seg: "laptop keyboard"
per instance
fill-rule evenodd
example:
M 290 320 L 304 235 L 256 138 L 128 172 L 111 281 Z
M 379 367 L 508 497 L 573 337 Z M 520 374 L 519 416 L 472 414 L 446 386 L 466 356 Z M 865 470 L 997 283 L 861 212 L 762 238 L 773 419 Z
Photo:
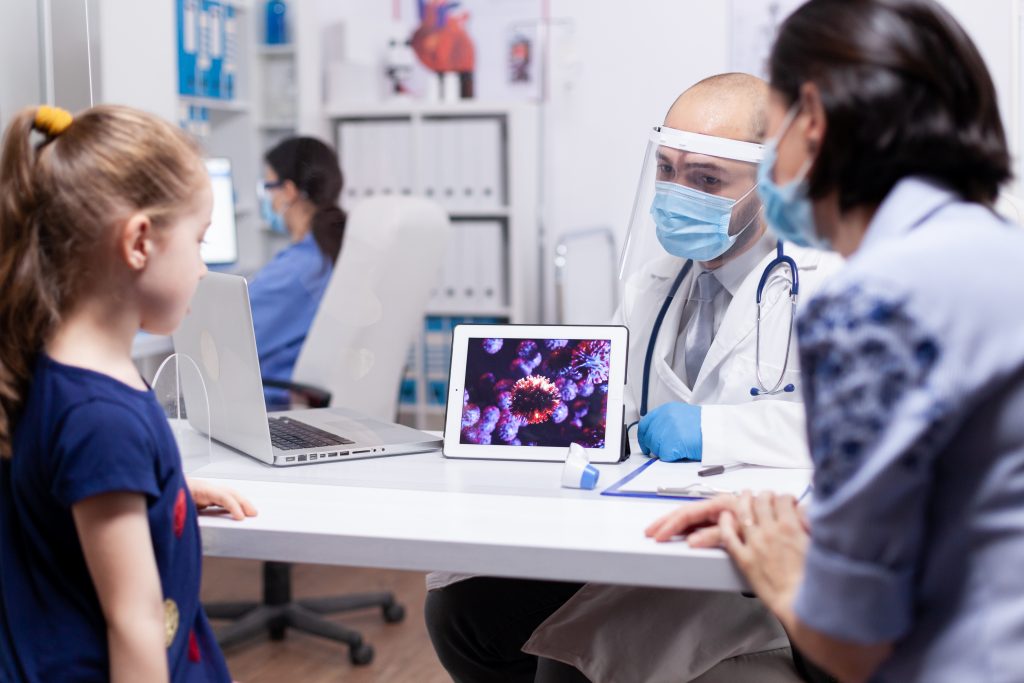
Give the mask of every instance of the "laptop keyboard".
M 340 436 L 317 428 L 302 422 L 297 421 L 284 417 L 279 418 L 268 418 L 272 444 L 275 447 L 286 451 L 354 444 L 354 442 Z

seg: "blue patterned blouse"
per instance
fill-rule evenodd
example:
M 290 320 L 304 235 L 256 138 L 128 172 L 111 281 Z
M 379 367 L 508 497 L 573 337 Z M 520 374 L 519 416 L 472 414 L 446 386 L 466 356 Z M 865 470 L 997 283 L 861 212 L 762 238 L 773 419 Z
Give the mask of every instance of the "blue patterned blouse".
M 795 611 L 804 623 L 836 638 L 862 643 L 894 642 L 894 653 L 872 680 L 946 682 L 1019 680 L 1024 666 L 1024 233 L 1020 228 L 926 180 L 912 177 L 897 185 L 877 211 L 859 251 L 801 312 L 798 328 L 810 444 L 815 467 L 815 497 L 811 507 L 812 539 Z

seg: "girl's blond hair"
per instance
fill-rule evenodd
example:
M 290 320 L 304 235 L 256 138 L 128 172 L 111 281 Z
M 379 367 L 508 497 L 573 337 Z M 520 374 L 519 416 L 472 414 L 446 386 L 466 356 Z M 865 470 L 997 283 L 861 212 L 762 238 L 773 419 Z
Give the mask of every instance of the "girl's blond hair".
M 180 129 L 152 115 L 121 106 L 96 106 L 74 117 L 50 107 L 27 108 L 18 113 L 7 129 L 0 158 L 0 457 L 11 457 L 14 428 L 26 396 L 35 359 L 57 323 L 106 264 L 99 256 L 101 247 L 110 244 L 113 227 L 137 211 L 145 213 L 156 228 L 165 225 L 190 207 L 200 182 L 205 181 L 196 146 Z

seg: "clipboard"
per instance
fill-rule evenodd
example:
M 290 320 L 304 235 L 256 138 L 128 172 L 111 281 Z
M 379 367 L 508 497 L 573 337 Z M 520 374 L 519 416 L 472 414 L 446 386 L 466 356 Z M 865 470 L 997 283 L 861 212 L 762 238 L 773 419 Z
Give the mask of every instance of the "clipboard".
M 666 463 L 653 457 L 601 492 L 605 496 L 649 499 L 671 501 L 704 500 L 719 494 L 734 493 L 743 490 L 766 490 L 789 493 L 802 501 L 811 491 L 811 469 L 792 469 L 746 466 L 744 474 L 723 474 L 699 482 L 710 493 L 694 495 L 659 493 L 655 490 L 662 487 L 651 484 L 651 490 L 638 490 L 636 486 L 630 486 L 637 478 L 646 475 L 646 479 L 657 482 L 659 478 L 665 478 L 669 471 L 653 474 L 652 467 L 667 468 L 679 468 L 671 471 L 671 483 L 678 481 L 682 483 L 698 484 L 696 472 L 704 467 L 698 463 Z M 752 477 L 758 481 L 775 479 L 776 486 L 758 488 L 757 484 L 751 481 Z

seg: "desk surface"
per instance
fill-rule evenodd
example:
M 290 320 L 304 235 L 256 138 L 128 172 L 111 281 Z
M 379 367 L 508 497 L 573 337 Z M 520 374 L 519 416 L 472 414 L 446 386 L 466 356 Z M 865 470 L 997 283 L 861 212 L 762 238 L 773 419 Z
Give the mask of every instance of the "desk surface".
M 693 550 L 684 543 L 657 544 L 643 536 L 644 527 L 680 502 L 602 497 L 598 494 L 644 461 L 636 457 L 620 465 L 602 465 L 598 490 L 589 492 L 560 488 L 561 464 L 449 460 L 438 452 L 276 469 L 214 443 L 210 447 L 187 427 L 176 427 L 188 475 L 230 481 L 230 485 L 250 498 L 259 509 L 259 516 L 239 523 L 219 516 L 202 515 L 204 554 L 214 556 L 429 571 L 434 570 L 504 576 L 729 591 L 743 589 L 743 583 L 724 552 L 716 550 Z

